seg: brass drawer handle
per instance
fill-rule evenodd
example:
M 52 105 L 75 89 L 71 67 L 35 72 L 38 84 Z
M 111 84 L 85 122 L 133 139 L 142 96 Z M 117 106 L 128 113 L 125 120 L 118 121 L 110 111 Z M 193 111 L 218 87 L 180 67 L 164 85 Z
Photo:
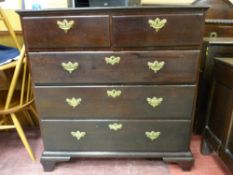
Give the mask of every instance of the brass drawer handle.
M 158 106 L 162 103 L 163 99 L 164 98 L 159 97 L 161 98 L 154 97 L 150 98 L 148 96 L 147 100 L 148 104 L 154 108 Z
M 66 102 L 69 103 L 67 104 L 74 108 L 78 106 L 78 104 L 79 106 L 82 100 L 81 98 L 77 98 L 73 97 L 71 98 L 66 98 Z
M 79 63 L 77 62 L 71 63 L 73 62 L 68 61 L 70 62 L 64 63 L 66 62 L 62 62 L 61 65 L 63 68 L 63 69 L 67 71 L 71 74 L 74 70 L 78 69 Z
M 115 98 L 120 96 L 121 94 L 121 90 L 117 90 L 113 89 L 114 90 L 107 90 L 107 95 L 110 97 Z
M 67 21 L 69 20 L 65 19 L 62 21 L 57 20 L 57 23 L 58 27 L 66 33 L 68 33 L 68 32 L 74 25 L 74 21 L 73 20 Z
M 152 141 L 157 139 L 159 137 L 161 133 L 160 132 L 150 131 L 146 131 L 145 134 L 148 139 L 152 140 Z
M 105 57 L 105 60 L 106 64 L 109 64 L 113 66 L 116 64 L 119 64 L 120 62 L 121 57 L 120 59 L 120 57 L 112 56 L 108 57 Z
M 86 133 L 87 132 L 77 131 L 79 130 L 75 131 L 71 131 L 71 133 L 70 134 L 74 137 L 78 139 L 76 140 L 79 140 L 84 137 L 85 137 Z
M 119 123 L 112 123 L 114 124 L 110 124 L 108 125 L 109 129 L 114 131 L 121 130 L 123 126 L 123 124 Z
M 167 22 L 167 19 L 163 19 L 157 18 L 155 19 L 149 19 L 148 22 L 151 28 L 152 26 L 153 30 L 154 28 L 156 32 L 157 32 L 164 27 Z
M 156 73 L 164 67 L 165 63 L 164 61 L 158 62 L 160 61 L 155 60 L 154 62 L 147 62 L 147 64 L 149 68 L 150 69 L 154 71 Z

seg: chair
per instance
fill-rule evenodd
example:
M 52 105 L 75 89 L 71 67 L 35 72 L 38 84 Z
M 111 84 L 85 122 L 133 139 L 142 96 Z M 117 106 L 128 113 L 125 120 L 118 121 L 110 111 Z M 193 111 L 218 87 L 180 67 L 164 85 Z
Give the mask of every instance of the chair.
M 0 130 L 16 129 L 22 141 L 32 160 L 35 160 L 35 157 L 25 135 L 21 125 L 18 118 L 18 113 L 22 112 L 31 125 L 34 125 L 35 121 L 31 118 L 29 114 L 33 114 L 34 116 L 38 117 L 37 113 L 34 107 L 34 100 L 33 93 L 31 87 L 31 80 L 27 64 L 27 60 L 25 54 L 25 48 L 24 46 L 21 48 L 17 40 L 15 33 L 12 28 L 4 12 L 0 6 L 0 18 L 6 26 L 12 38 L 16 45 L 17 49 L 3 46 L 2 56 L 7 56 L 10 62 L 6 61 L 6 57 L 0 60 L 3 64 L 2 65 L 0 61 L 0 69 L 1 75 L 3 75 L 5 80 L 9 80 L 9 87 L 5 90 L 0 90 Z M 13 70 L 13 75 L 9 76 L 4 73 L 10 70 Z M 9 56 L 10 54 L 13 58 L 10 58 Z M 1 56 L 1 50 L 0 52 L 0 58 Z M 12 120 L 9 122 L 10 118 Z M 18 53 L 18 55 L 15 54 Z

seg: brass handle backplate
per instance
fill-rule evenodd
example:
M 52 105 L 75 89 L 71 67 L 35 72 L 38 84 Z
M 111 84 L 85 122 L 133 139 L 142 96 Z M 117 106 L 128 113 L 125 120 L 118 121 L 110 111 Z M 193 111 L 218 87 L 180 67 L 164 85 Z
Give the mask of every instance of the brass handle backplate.
M 209 36 L 212 38 L 214 38 L 218 37 L 218 36 L 217 32 L 211 32 Z
M 163 19 L 157 18 L 155 19 L 149 19 L 148 22 L 151 28 L 152 26 L 153 30 L 154 28 L 156 32 L 157 32 L 164 27 L 167 22 L 167 19 Z
M 66 62 L 62 62 L 61 65 L 62 66 L 64 70 L 68 71 L 70 74 L 77 69 L 78 69 L 79 63 L 77 62 L 73 62 L 73 63 L 69 61 L 70 62 L 64 63 Z
M 71 133 L 70 134 L 74 137 L 78 139 L 76 140 L 79 140 L 84 137 L 85 137 L 86 133 L 87 132 L 80 131 L 76 130 L 78 131 L 71 131 Z
M 121 90 L 117 90 L 113 89 L 114 90 L 107 90 L 107 95 L 110 97 L 115 98 L 120 96 L 121 94 Z
M 147 100 L 148 104 L 154 108 L 158 106 L 162 103 L 163 99 L 164 98 L 159 97 L 161 98 L 154 97 L 150 98 L 148 96 Z
M 59 21 L 58 19 L 57 23 L 58 27 L 66 33 L 68 33 L 68 32 L 74 25 L 74 21 L 72 20 L 68 21 L 67 19 L 62 20 L 64 21 Z
M 109 124 L 108 126 L 110 130 L 116 131 L 122 129 L 123 125 L 124 124 L 118 123 L 112 123 L 114 124 Z
M 66 103 L 67 101 L 68 105 L 74 108 L 78 106 L 78 104 L 79 106 L 82 100 L 81 98 L 77 98 L 73 97 L 71 98 L 66 98 Z
M 120 57 L 112 56 L 108 57 L 105 57 L 105 60 L 106 64 L 109 64 L 113 66 L 113 65 L 121 63 L 120 62 L 121 57 L 120 59 Z
M 154 62 L 147 62 L 147 64 L 149 68 L 150 69 L 154 71 L 156 73 L 164 67 L 165 63 L 164 61 L 158 62 L 160 61 L 155 60 Z
M 160 132 L 150 131 L 146 131 L 145 134 L 148 139 L 152 140 L 152 141 L 157 139 L 159 137 L 161 133 Z

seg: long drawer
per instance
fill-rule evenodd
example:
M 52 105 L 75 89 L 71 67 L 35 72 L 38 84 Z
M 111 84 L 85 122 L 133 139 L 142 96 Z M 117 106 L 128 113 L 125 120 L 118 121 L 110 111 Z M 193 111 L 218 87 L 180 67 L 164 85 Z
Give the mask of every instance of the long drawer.
M 109 19 L 108 15 L 95 15 L 93 16 L 61 16 L 39 17 L 24 17 L 23 27 L 25 31 L 25 38 L 29 50 L 34 49 L 47 49 L 45 50 L 54 49 L 76 48 L 91 47 L 110 47 Z
M 135 47 L 168 46 L 194 45 L 199 45 L 202 41 L 202 30 L 200 30 L 200 26 L 202 26 L 204 17 L 203 14 L 160 14 L 156 15 L 142 15 L 114 16 L 112 17 L 113 39 L 113 47 Z M 187 30 L 187 27 L 191 27 L 194 32 L 190 32 L 190 30 Z
M 42 118 L 119 118 L 142 118 L 146 119 L 165 118 L 178 119 L 176 118 L 191 119 L 192 107 L 195 91 L 195 86 L 156 86 L 151 86 L 72 86 L 68 87 L 62 86 L 58 87 L 50 86 L 37 86 L 35 90 L 36 98 L 36 102 L 39 104 L 38 109 Z
M 199 50 L 173 50 L 167 51 L 161 50 L 163 51 L 144 51 L 100 52 L 75 52 L 33 53 L 29 54 L 32 70 L 33 79 L 36 84 L 57 84 L 66 83 L 91 84 L 95 83 L 102 84 L 152 84 L 156 83 L 161 84 L 169 84 L 194 83 L 197 79 L 196 73 L 198 68 L 198 62 Z
M 44 141 L 45 151 L 106 151 L 129 151 L 133 152 L 136 151 L 151 152 L 149 151 L 158 152 L 174 151 L 178 152 L 180 151 L 184 152 L 189 150 L 189 141 L 190 121 L 163 121 L 159 120 L 157 121 L 151 120 L 147 121 L 141 120 L 135 120 L 131 121 L 123 120 L 71 120 L 73 121 L 63 120 L 52 121 L 46 120 L 41 120 L 41 129 Z

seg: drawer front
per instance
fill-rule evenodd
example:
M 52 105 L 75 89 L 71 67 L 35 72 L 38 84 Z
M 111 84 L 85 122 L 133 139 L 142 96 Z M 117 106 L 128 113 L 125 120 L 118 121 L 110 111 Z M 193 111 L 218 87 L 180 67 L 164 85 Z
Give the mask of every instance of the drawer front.
M 204 18 L 203 14 L 192 14 L 194 15 L 188 14 L 167 14 L 163 15 L 154 15 L 132 16 L 113 16 L 112 22 L 113 28 L 113 33 L 112 37 L 114 47 L 137 47 L 160 46 L 170 46 L 193 45 L 200 45 L 202 41 L 202 30 L 199 29 L 203 27 L 203 18 Z
M 204 36 L 207 37 L 232 37 L 233 29 L 233 25 L 227 25 L 211 24 L 206 24 L 205 29 L 205 31 Z
M 196 73 L 198 69 L 198 62 L 199 50 L 195 50 L 191 51 L 154 51 L 116 52 L 69 52 L 63 53 L 59 52 L 53 53 L 29 53 L 32 70 L 33 81 L 38 84 L 74 83 L 85 84 L 89 83 L 91 84 L 95 83 L 100 84 L 124 84 L 141 83 L 151 84 L 155 83 L 162 84 L 191 83 L 196 82 Z
M 45 151 L 106 151 L 132 151 L 130 152 L 139 151 L 149 152 L 151 151 L 155 152 L 176 151 L 188 151 L 189 142 L 190 122 L 186 121 L 160 121 L 146 120 L 148 121 L 140 120 L 128 121 L 124 120 L 94 121 L 74 120 L 70 121 L 66 120 L 58 121 L 41 121 L 41 128 L 44 141 Z
M 62 117 L 71 118 L 169 118 L 174 119 L 176 118 L 191 119 L 192 107 L 195 91 L 195 86 L 86 86 L 60 87 L 38 86 L 35 90 L 37 106 L 42 118 L 64 118 Z
M 24 18 L 23 27 L 25 31 L 25 37 L 29 50 L 34 49 L 65 49 L 83 47 L 106 47 L 110 46 L 109 35 L 109 16 L 81 16 L 77 17 L 69 16 L 56 16 L 54 17 L 46 17 L 40 18 L 32 17 Z

